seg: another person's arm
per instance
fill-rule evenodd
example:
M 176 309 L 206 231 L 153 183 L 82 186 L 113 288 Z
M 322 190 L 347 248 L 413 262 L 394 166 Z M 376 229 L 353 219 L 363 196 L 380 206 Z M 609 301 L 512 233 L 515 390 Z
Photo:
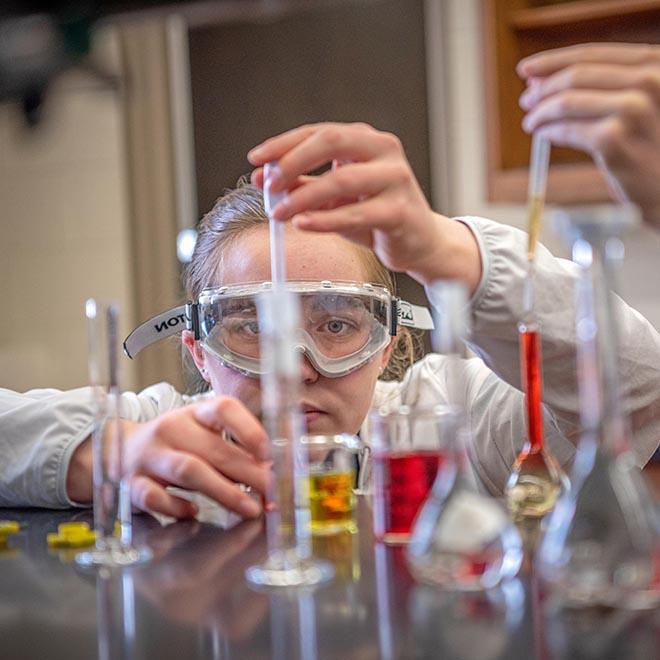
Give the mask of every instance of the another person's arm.
M 521 61 L 516 69 L 528 85 L 519 102 L 527 114 L 522 125 L 527 132 L 538 131 L 556 145 L 575 148 L 589 153 L 605 176 L 615 195 L 620 201 L 631 201 L 639 206 L 646 221 L 660 228 L 660 45 L 634 44 L 585 44 L 538 53 Z

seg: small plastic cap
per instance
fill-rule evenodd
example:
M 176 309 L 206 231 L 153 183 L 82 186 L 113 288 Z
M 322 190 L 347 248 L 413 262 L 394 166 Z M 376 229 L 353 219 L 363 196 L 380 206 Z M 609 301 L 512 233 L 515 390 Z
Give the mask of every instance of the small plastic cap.
M 17 534 L 20 530 L 20 525 L 17 521 L 5 520 L 0 520 L 0 534 L 5 536 L 11 534 Z

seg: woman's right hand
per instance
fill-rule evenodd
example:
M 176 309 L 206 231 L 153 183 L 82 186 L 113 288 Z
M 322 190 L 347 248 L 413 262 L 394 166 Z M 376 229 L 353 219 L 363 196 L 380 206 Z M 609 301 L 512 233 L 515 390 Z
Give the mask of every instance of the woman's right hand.
M 349 240 L 373 249 L 384 265 L 394 271 L 405 272 L 425 286 L 437 279 L 462 279 L 473 292 L 480 282 L 482 265 L 477 242 L 467 226 L 434 212 L 429 205 L 417 180 L 399 139 L 394 135 L 361 123 L 321 123 L 298 127 L 269 139 L 250 151 L 248 158 L 256 168 L 251 178 L 256 185 L 264 186 L 264 164 L 277 160 L 277 167 L 269 182 L 271 193 L 288 192 L 273 210 L 273 217 L 280 221 L 290 221 L 299 229 L 317 232 L 336 232 Z M 325 164 L 342 164 L 318 176 L 309 175 Z
M 267 456 L 267 435 L 258 421 L 239 400 L 225 396 L 217 396 L 210 399 L 174 410 L 146 423 L 139 423 L 122 420 L 124 431 L 124 465 L 127 474 L 131 475 L 131 498 L 133 505 L 140 509 L 157 512 L 179 518 L 195 516 L 196 506 L 166 491 L 166 485 L 200 492 L 244 517 L 253 518 L 260 514 L 262 508 L 256 500 L 240 488 L 239 483 L 250 486 L 260 493 L 265 494 L 270 472 Z M 67 478 L 67 491 L 71 499 L 81 503 L 91 501 L 91 442 L 87 440 L 77 448 L 72 457 Z M 235 442 L 228 440 L 226 434 L 230 434 Z

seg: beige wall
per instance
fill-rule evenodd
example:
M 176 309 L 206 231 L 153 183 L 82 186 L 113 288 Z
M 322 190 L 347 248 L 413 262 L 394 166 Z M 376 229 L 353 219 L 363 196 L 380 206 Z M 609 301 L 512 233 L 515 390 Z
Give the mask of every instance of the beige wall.
M 130 306 L 130 271 L 121 109 L 118 94 L 83 74 L 69 74 L 58 82 L 48 99 L 46 120 L 33 131 L 26 130 L 16 106 L 0 104 L 0 208 L 2 212 L 0 242 L 0 292 L 4 313 L 0 328 L 0 386 L 21 390 L 38 387 L 72 388 L 87 383 L 86 344 L 83 304 L 88 297 L 119 301 L 122 311 L 122 333 L 133 324 Z M 99 46 L 104 63 L 115 66 L 117 54 L 112 34 L 102 34 Z M 133 387 L 133 368 L 124 362 L 125 387 Z
M 481 0 L 429 0 L 430 3 L 445 3 L 446 32 L 448 36 L 446 53 L 447 59 L 449 106 L 447 114 L 447 159 L 449 196 L 443 211 L 455 215 L 466 214 L 481 215 L 524 228 L 526 220 L 524 206 L 511 204 L 491 204 L 486 200 L 484 114 L 489 109 L 485 108 L 482 80 Z M 620 274 L 619 289 L 624 298 L 646 316 L 656 327 L 660 329 L 660 293 L 656 274 L 660 263 L 660 233 L 639 227 L 626 238 L 626 259 Z M 565 254 L 566 250 L 546 222 L 542 235 L 543 242 L 556 254 Z M 439 172 L 440 164 L 436 162 L 434 176 L 441 179 L 443 174 Z M 442 117 L 433 117 L 432 122 L 444 121 Z

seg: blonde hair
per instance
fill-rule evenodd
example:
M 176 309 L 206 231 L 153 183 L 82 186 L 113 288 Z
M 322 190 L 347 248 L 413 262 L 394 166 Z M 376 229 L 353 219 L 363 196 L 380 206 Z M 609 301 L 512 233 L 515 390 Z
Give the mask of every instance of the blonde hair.
M 196 300 L 203 289 L 217 284 L 216 275 L 223 262 L 224 255 L 242 234 L 268 224 L 264 208 L 262 191 L 242 178 L 234 189 L 229 190 L 216 201 L 212 209 L 204 215 L 198 227 L 198 236 L 193 255 L 183 274 L 183 282 L 188 299 Z M 422 343 L 420 337 L 406 328 L 399 327 L 389 362 L 380 379 L 387 380 L 401 380 L 408 367 L 422 354 Z M 356 243 L 355 247 L 368 275 L 368 281 L 384 285 L 395 296 L 395 280 L 392 273 L 381 263 L 373 251 Z M 189 391 L 196 393 L 208 389 L 208 385 L 196 369 L 187 351 L 184 351 L 184 369 Z

